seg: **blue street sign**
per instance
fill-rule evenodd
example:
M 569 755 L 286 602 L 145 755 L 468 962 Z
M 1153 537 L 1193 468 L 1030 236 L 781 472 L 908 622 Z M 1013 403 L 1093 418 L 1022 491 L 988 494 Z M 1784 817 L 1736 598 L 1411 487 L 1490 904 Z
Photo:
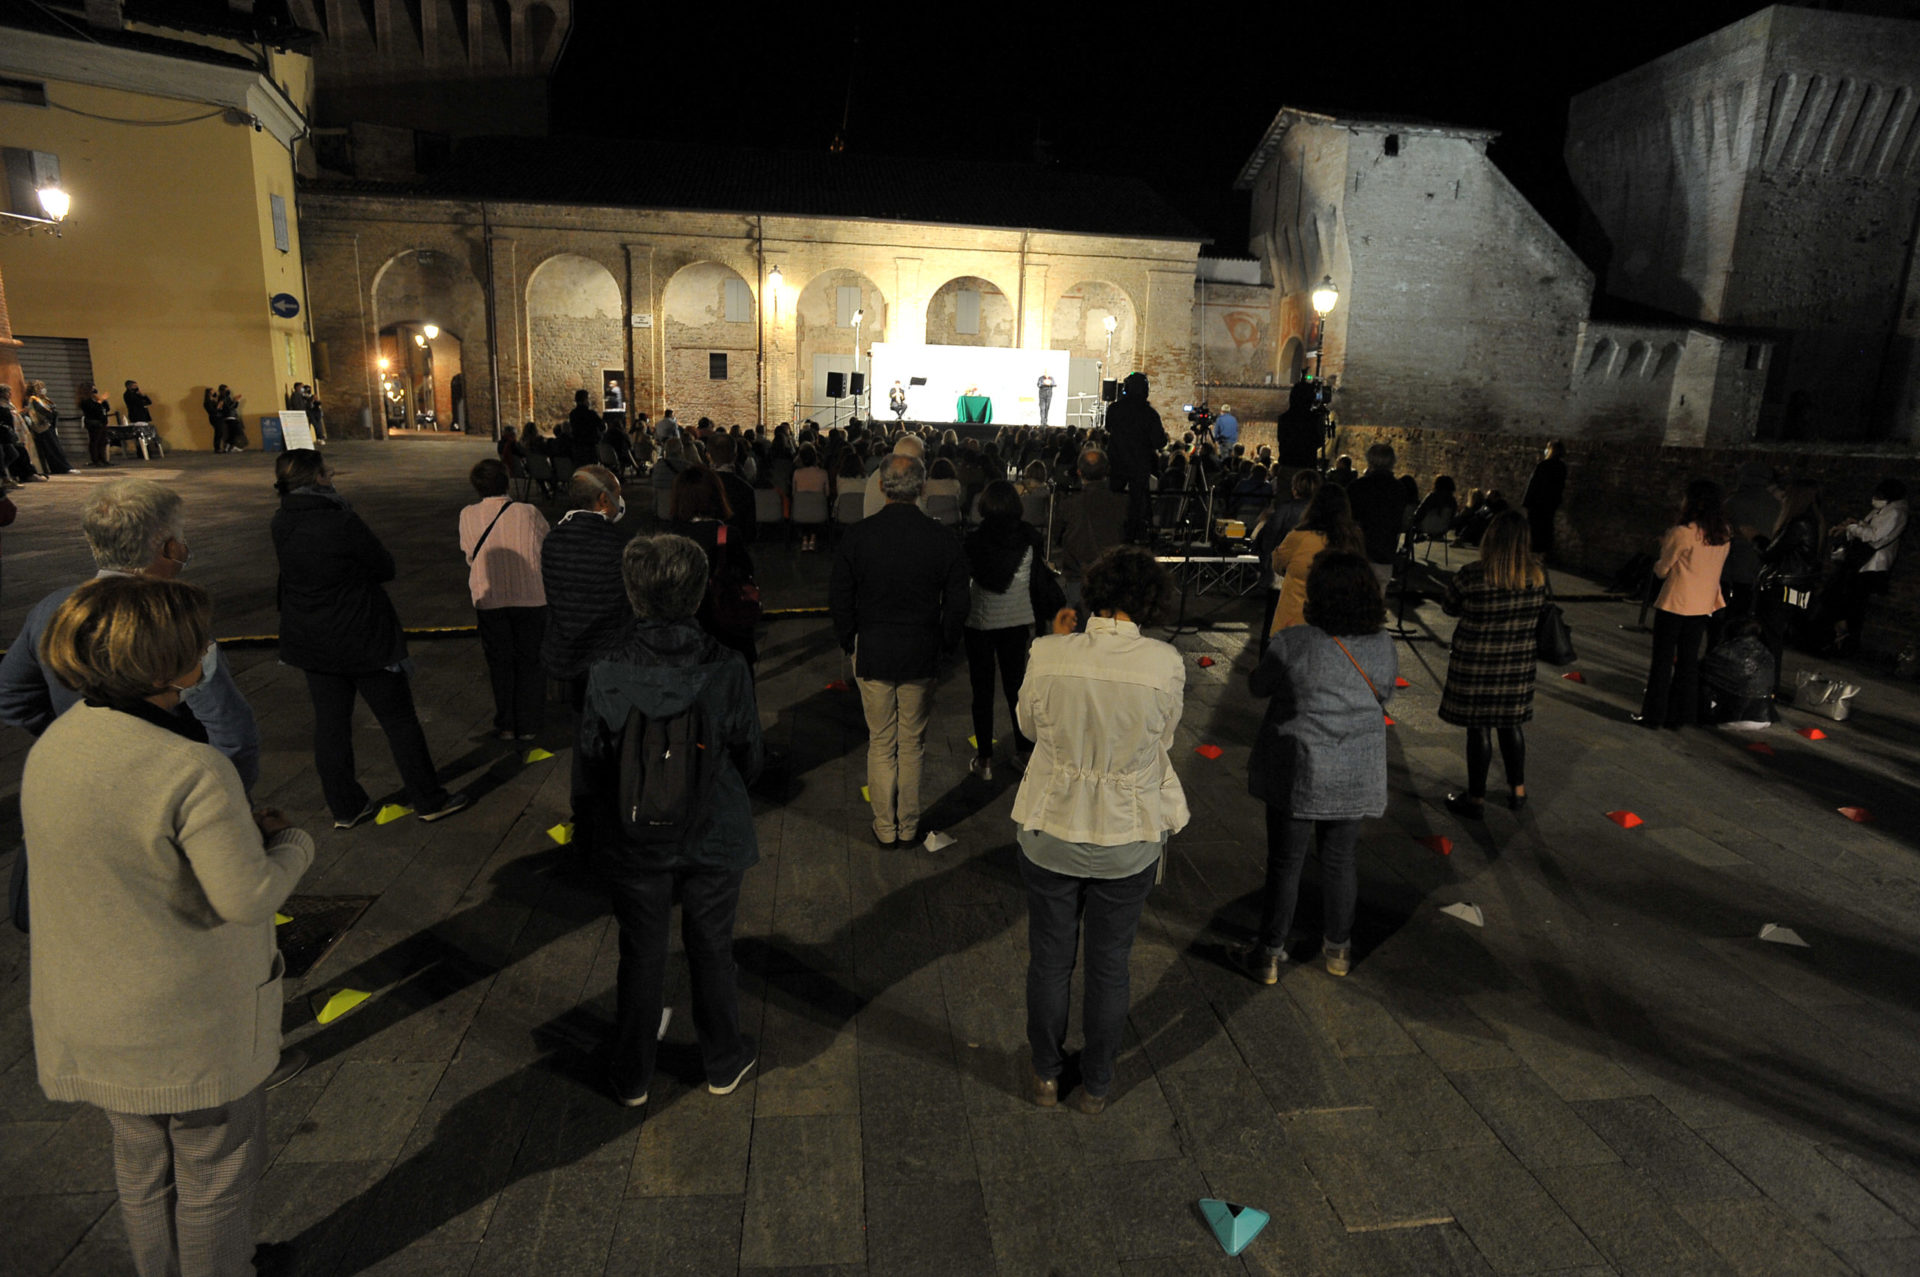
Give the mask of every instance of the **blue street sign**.
M 293 295 L 285 293 L 274 294 L 270 299 L 270 307 L 273 314 L 281 318 L 291 319 L 297 316 L 300 310 L 300 303 Z

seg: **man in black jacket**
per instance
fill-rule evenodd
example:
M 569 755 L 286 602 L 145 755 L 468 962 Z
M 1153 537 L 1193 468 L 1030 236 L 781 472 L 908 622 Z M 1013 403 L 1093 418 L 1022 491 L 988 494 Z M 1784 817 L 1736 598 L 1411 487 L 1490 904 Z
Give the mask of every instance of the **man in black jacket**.
M 588 392 L 583 389 L 574 393 L 575 404 L 568 417 L 571 456 L 576 467 L 599 464 L 598 445 L 605 430 L 601 415 L 588 405 Z
M 567 684 L 570 702 L 577 711 L 582 703 L 588 670 L 596 656 L 619 637 L 631 614 L 621 572 L 621 555 L 629 537 L 617 525 L 626 512 L 619 480 L 603 466 L 593 464 L 576 469 L 568 484 L 569 512 L 554 526 L 542 546 L 541 567 L 549 614 L 542 647 L 542 662 L 549 676 Z
M 957 645 L 970 607 L 968 576 L 959 541 L 916 507 L 926 482 L 925 466 L 917 456 L 888 456 L 880 470 L 884 507 L 847 530 L 832 568 L 829 602 L 834 631 L 843 649 L 852 654 L 869 732 L 868 783 L 876 842 L 883 848 L 918 842 L 921 809 L 919 788 L 933 684 L 941 648 Z
M 1124 379 L 1119 400 L 1109 411 L 1105 420 L 1111 457 L 1110 490 L 1128 493 L 1126 533 L 1128 542 L 1145 542 L 1148 532 L 1151 494 L 1150 481 L 1158 451 L 1167 444 L 1167 436 L 1158 413 L 1148 401 L 1149 383 L 1144 373 L 1135 372 Z
M 1406 488 L 1393 474 L 1397 458 L 1392 446 L 1376 443 L 1367 450 L 1368 471 L 1348 485 L 1348 496 L 1353 516 L 1362 531 L 1366 554 L 1383 586 L 1391 581 L 1395 554 L 1404 528 L 1408 499 Z
M 150 406 L 153 400 L 144 394 L 135 380 L 125 380 L 123 399 L 126 410 L 126 419 L 129 424 L 151 423 Z

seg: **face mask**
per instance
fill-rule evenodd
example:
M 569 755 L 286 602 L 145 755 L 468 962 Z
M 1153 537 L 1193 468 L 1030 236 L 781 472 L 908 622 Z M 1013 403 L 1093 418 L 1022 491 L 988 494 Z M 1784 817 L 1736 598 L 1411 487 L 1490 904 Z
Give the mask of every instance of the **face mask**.
M 1883 508 L 1889 503 L 1884 499 L 1874 498 L 1871 502 L 1871 506 L 1875 511 Z
M 183 542 L 179 542 L 183 551 L 183 557 L 175 558 L 162 554 L 169 560 L 179 565 L 183 570 L 191 560 L 191 551 L 190 546 Z
M 617 499 L 617 508 L 612 521 L 616 523 L 624 519 L 627 509 L 627 504 L 624 499 L 624 495 Z

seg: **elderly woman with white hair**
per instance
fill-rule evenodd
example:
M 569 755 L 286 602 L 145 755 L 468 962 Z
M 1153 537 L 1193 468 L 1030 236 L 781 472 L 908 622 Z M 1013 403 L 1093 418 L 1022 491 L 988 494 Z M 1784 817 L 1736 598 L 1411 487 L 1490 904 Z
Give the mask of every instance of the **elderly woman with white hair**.
M 696 1028 L 709 1092 L 730 1095 L 756 1063 L 757 1046 L 740 1028 L 732 936 L 744 872 L 759 859 L 748 786 L 762 767 L 763 745 L 752 677 L 743 657 L 702 630 L 693 618 L 706 593 L 709 568 L 705 549 L 687 537 L 667 534 L 634 538 L 625 547 L 620 568 L 633 615 L 625 632 L 589 669 L 573 773 L 576 839 L 608 882 L 620 931 L 616 1029 L 609 1068 L 609 1086 L 621 1105 L 645 1105 L 655 1065 L 672 908 L 679 901 Z

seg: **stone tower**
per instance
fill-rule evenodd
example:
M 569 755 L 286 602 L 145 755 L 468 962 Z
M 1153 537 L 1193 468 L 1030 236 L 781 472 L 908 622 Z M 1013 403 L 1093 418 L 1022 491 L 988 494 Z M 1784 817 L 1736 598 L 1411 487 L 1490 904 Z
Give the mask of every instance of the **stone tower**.
M 1920 279 L 1915 278 L 1916 231 L 1920 225 L 1920 21 L 1775 5 L 1572 99 L 1566 159 L 1591 219 L 1585 255 L 1600 271 L 1607 295 L 1680 318 L 1754 331 L 1779 342 L 1767 374 L 1761 437 L 1811 439 L 1913 438 L 1920 409 L 1913 347 L 1920 328 Z

